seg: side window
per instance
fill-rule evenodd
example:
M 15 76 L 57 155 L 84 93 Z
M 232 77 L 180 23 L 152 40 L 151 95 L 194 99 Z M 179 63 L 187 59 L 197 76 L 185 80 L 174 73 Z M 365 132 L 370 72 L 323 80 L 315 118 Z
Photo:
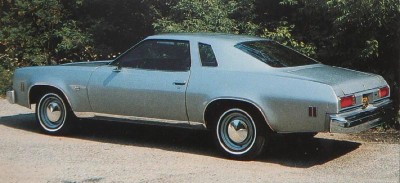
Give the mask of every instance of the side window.
M 126 53 L 118 59 L 118 63 L 122 67 L 138 68 L 143 69 L 154 70 L 177 71 L 186 71 L 190 69 L 190 50 L 189 41 L 163 40 L 146 40 L 135 47 Z
M 203 66 L 209 66 L 214 67 L 218 66 L 218 64 L 215 55 L 211 46 L 211 45 L 200 43 L 198 44 L 199 48 L 199 52 L 202 65 Z

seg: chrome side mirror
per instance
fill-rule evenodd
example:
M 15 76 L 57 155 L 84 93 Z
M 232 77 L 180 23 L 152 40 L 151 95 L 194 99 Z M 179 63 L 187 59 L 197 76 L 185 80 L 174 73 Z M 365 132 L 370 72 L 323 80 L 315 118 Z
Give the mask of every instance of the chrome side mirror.
M 119 64 L 116 66 L 117 67 L 112 70 L 114 72 L 121 72 L 122 68 Z

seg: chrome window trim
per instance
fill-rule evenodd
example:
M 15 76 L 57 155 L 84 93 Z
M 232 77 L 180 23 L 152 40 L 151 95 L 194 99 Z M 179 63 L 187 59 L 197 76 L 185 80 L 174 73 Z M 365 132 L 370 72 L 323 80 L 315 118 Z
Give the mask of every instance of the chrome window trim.
M 200 64 L 202 67 L 215 68 L 219 66 L 218 61 L 215 54 L 214 49 L 213 49 L 211 44 L 204 43 L 200 42 L 197 42 L 198 58 L 200 60 Z M 213 53 L 215 60 L 216 65 L 214 66 L 204 65 L 203 60 L 202 61 L 201 56 L 200 45 L 203 45 L 210 46 L 211 50 Z
M 191 46 L 191 41 L 186 39 L 164 39 L 150 38 L 146 38 L 133 46 L 123 53 L 121 54 L 114 60 L 107 65 L 112 66 L 116 66 L 119 68 L 128 68 L 144 70 L 153 71 L 157 71 L 176 72 L 189 72 L 192 66 L 191 54 L 191 49 L 190 44 Z M 149 41 L 165 41 L 180 42 L 184 42 L 188 44 L 190 63 L 189 67 L 185 70 L 172 70 L 154 69 L 139 68 L 129 67 L 124 67 L 120 66 L 120 63 L 123 61 L 120 61 L 125 55 L 131 51 L 132 51 L 142 44 Z

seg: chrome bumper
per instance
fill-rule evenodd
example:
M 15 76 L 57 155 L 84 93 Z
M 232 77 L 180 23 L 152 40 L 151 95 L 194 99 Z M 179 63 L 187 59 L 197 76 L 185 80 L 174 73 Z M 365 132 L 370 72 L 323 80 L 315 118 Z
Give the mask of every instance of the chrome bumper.
M 392 107 L 392 103 L 390 100 L 386 100 L 372 106 L 370 106 L 365 109 L 357 109 L 357 110 L 339 114 L 328 115 L 328 119 L 330 123 L 330 132 L 335 133 L 355 133 L 367 130 L 374 127 L 379 125 L 384 122 L 384 119 L 388 118 Z
M 15 104 L 15 91 L 13 90 L 11 91 L 7 91 L 6 96 L 7 101 L 12 104 Z

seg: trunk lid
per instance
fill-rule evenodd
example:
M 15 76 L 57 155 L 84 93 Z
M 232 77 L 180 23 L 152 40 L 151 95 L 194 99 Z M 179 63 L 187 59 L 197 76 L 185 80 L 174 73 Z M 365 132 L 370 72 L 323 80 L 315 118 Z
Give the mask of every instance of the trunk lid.
M 348 95 L 363 91 L 381 87 L 387 85 L 386 81 L 382 77 L 378 75 L 342 68 L 329 66 L 319 64 L 309 67 L 301 68 L 290 70 L 287 72 L 297 76 L 301 76 L 313 81 L 323 83 L 332 86 L 338 96 Z

